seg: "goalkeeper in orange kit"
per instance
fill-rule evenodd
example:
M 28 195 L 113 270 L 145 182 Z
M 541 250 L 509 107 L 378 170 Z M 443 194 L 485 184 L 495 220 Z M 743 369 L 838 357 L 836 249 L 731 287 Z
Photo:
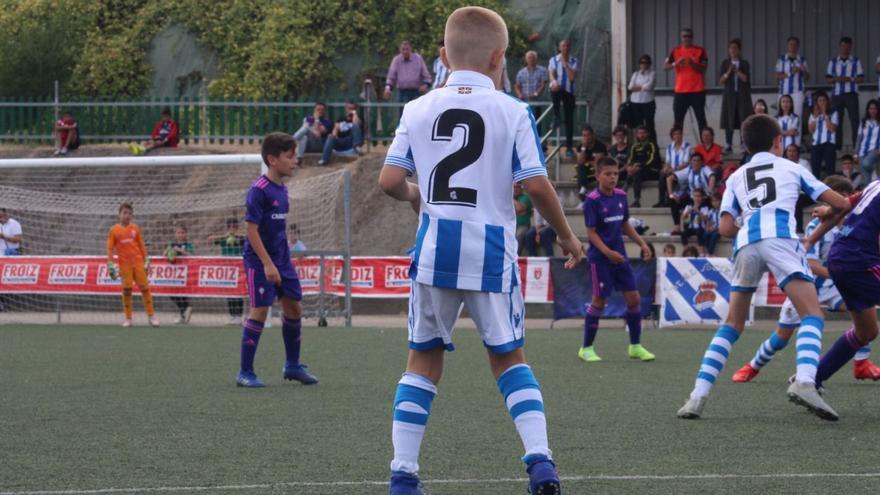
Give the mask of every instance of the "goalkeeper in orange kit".
M 149 262 L 140 227 L 132 223 L 133 209 L 132 204 L 124 203 L 119 206 L 118 214 L 119 222 L 110 229 L 107 241 L 107 265 L 110 276 L 114 280 L 120 276 L 122 281 L 122 295 L 125 318 L 122 327 L 132 327 L 132 307 L 133 303 L 132 282 L 136 283 L 141 291 L 146 312 L 151 326 L 160 326 L 154 314 L 153 298 L 149 288 L 147 275 L 149 266 Z M 118 270 L 113 261 L 115 248 L 118 260 Z

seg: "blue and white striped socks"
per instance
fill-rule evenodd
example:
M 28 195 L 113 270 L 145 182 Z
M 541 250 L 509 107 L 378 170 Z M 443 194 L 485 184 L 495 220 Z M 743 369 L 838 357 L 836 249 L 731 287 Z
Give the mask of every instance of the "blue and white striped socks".
M 822 347 L 822 333 L 824 329 L 824 322 L 822 318 L 813 314 L 802 319 L 801 325 L 796 336 L 796 381 L 803 383 L 814 384 L 816 379 L 816 374 Z
M 739 338 L 739 334 L 731 325 L 723 324 L 718 330 L 709 345 L 704 355 L 696 380 L 694 388 L 691 394 L 691 398 L 707 397 L 716 380 L 717 376 L 723 368 L 729 356 L 730 351 L 733 345 Z
M 776 353 L 783 349 L 787 346 L 788 342 L 780 337 L 774 332 L 769 338 L 762 343 L 749 365 L 755 370 L 759 370 L 771 361 Z
M 524 462 L 540 455 L 550 459 L 552 455 L 548 445 L 547 427 L 542 396 L 538 383 L 530 367 L 525 364 L 517 364 L 506 370 L 497 380 L 498 387 L 505 400 L 508 409 L 523 443 L 525 451 Z
M 394 402 L 394 410 L 392 430 L 392 440 L 394 451 L 394 457 L 391 463 L 391 470 L 417 474 L 419 469 L 418 462 L 420 448 L 430 413 L 432 402 L 437 392 L 436 386 L 428 379 L 413 373 L 406 372 L 399 382 Z

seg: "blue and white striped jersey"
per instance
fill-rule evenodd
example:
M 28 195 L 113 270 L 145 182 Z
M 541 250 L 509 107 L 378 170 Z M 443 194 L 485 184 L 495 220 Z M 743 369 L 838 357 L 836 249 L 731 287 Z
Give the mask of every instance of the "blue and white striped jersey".
M 799 148 L 801 143 L 800 128 L 800 120 L 798 115 L 794 114 L 789 115 L 779 115 L 776 119 L 783 131 L 787 131 L 793 129 L 798 131 L 798 134 L 794 136 L 783 136 L 783 149 L 787 148 L 790 144 L 794 144 Z
M 449 74 L 449 70 L 442 62 L 441 58 L 437 57 L 434 61 L 433 66 L 434 79 L 432 85 L 432 89 L 435 89 L 441 87 L 447 79 Z
M 810 250 L 806 254 L 806 259 L 816 259 L 824 265 L 827 264 L 828 254 L 833 243 L 840 231 L 838 227 L 835 226 L 824 235 L 818 242 L 811 246 Z M 824 289 L 834 286 L 833 280 L 817 276 L 815 278 L 815 284 L 818 289 Z M 821 222 L 818 218 L 815 218 L 805 227 L 805 238 L 809 238 Z
M 671 166 L 675 171 L 688 165 L 693 149 L 690 143 L 686 142 L 683 142 L 680 148 L 676 148 L 674 143 L 668 144 L 666 148 L 666 157 L 665 155 L 666 164 Z
M 561 54 L 558 54 L 551 58 L 548 63 L 548 71 L 555 73 L 556 79 L 559 83 L 561 89 L 571 94 L 575 94 L 575 81 L 568 77 L 568 73 L 565 69 L 561 61 Z M 570 67 L 575 71 L 579 69 L 577 58 L 570 56 L 568 62 Z
M 385 160 L 386 165 L 401 167 L 417 176 L 421 197 L 421 217 L 412 258 L 411 279 L 435 287 L 502 293 L 510 293 L 518 283 L 516 225 L 512 194 L 512 183 L 547 174 L 534 118 L 527 104 L 498 91 L 490 78 L 477 72 L 463 71 L 451 72 L 445 87 L 430 92 L 406 105 L 394 138 Z
M 829 188 L 800 165 L 767 152 L 755 154 L 750 161 L 731 175 L 726 182 L 727 186 L 722 199 L 721 214 L 730 214 L 736 219 L 741 217 L 742 223 L 734 242 L 734 254 L 744 246 L 771 238 L 783 238 L 798 239 L 796 232 L 795 207 L 799 195 L 802 191 L 815 201 Z
M 849 77 L 853 79 L 864 76 L 863 67 L 858 57 L 850 56 L 845 60 L 838 56 L 829 61 L 826 72 L 826 77 Z M 836 82 L 832 84 L 832 95 L 835 96 L 848 93 L 858 93 L 858 84 L 852 80 L 848 82 Z
M 703 190 L 705 194 L 709 194 L 709 182 L 713 174 L 712 168 L 703 165 L 699 171 L 695 171 L 691 165 L 689 167 L 675 172 L 674 174 L 678 182 L 678 187 L 677 196 L 689 195 L 694 190 L 699 188 Z
M 776 63 L 775 69 L 777 73 L 782 73 L 787 76 L 779 82 L 779 95 L 791 95 L 795 93 L 804 91 L 804 76 L 802 70 L 795 73 L 791 72 L 796 66 L 803 70 L 808 70 L 807 61 L 801 54 L 791 58 L 787 53 L 780 56 Z
M 809 123 L 816 123 L 815 129 L 812 135 L 812 146 L 828 143 L 835 144 L 836 140 L 835 132 L 831 131 L 826 124 L 825 116 L 818 116 L 811 114 L 809 119 Z M 836 112 L 832 112 L 829 116 L 829 120 L 835 127 L 839 125 L 839 114 Z
M 880 148 L 880 123 L 873 120 L 865 120 L 859 129 L 858 138 L 858 146 L 857 148 L 859 157 L 864 157 L 873 151 Z

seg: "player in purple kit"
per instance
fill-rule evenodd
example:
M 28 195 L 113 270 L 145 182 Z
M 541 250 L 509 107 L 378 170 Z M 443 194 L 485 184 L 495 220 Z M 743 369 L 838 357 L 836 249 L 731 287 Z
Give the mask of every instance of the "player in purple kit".
M 623 234 L 640 245 L 645 260 L 652 258 L 650 248 L 630 224 L 627 196 L 623 190 L 615 188 L 618 180 L 618 166 L 614 158 L 601 158 L 597 166 L 598 188 L 587 195 L 583 208 L 590 246 L 588 253 L 592 279 L 592 299 L 585 318 L 583 347 L 578 352 L 579 358 L 586 362 L 602 361 L 593 348 L 593 342 L 597 334 L 599 321 L 607 299 L 615 289 L 622 292 L 627 306 L 625 318 L 630 338 L 629 357 L 646 361 L 653 361 L 656 357 L 640 344 L 642 320 L 640 306 L 640 297 L 633 272 L 626 256 Z
M 318 381 L 299 361 L 301 342 L 302 289 L 291 258 L 286 235 L 286 220 L 289 210 L 288 189 L 283 183 L 283 179 L 291 176 L 295 167 L 295 153 L 296 143 L 290 135 L 276 132 L 268 134 L 263 140 L 261 154 L 268 171 L 253 183 L 247 194 L 245 219 L 247 224 L 247 238 L 244 245 L 243 257 L 250 302 L 250 313 L 244 325 L 241 346 L 241 366 L 236 382 L 238 386 L 253 388 L 264 387 L 263 382 L 255 375 L 253 361 L 269 310 L 276 299 L 280 299 L 283 311 L 282 333 L 285 347 L 286 361 L 283 370 L 283 379 L 299 381 L 304 384 L 314 384 Z
M 858 350 L 874 340 L 878 334 L 876 306 L 880 303 L 880 180 L 875 180 L 862 191 L 861 196 L 853 196 L 850 200 L 850 210 L 826 217 L 806 242 L 810 246 L 819 241 L 844 215 L 848 214 L 837 238 L 832 245 L 828 255 L 828 270 L 851 315 L 854 326 L 840 337 L 820 360 L 816 376 L 817 388 L 852 358 Z

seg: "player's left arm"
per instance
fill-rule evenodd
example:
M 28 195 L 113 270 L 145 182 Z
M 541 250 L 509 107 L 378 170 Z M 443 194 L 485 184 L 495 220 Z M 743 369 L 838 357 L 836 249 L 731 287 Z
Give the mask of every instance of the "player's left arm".
M 138 249 L 143 257 L 145 270 L 149 271 L 150 262 L 141 229 L 138 226 L 137 231 L 137 243 Z
M 633 241 L 639 245 L 642 251 L 642 256 L 645 261 L 649 261 L 651 258 L 651 251 L 648 245 L 641 237 L 632 225 L 628 221 L 624 221 L 622 229 L 623 233 Z

